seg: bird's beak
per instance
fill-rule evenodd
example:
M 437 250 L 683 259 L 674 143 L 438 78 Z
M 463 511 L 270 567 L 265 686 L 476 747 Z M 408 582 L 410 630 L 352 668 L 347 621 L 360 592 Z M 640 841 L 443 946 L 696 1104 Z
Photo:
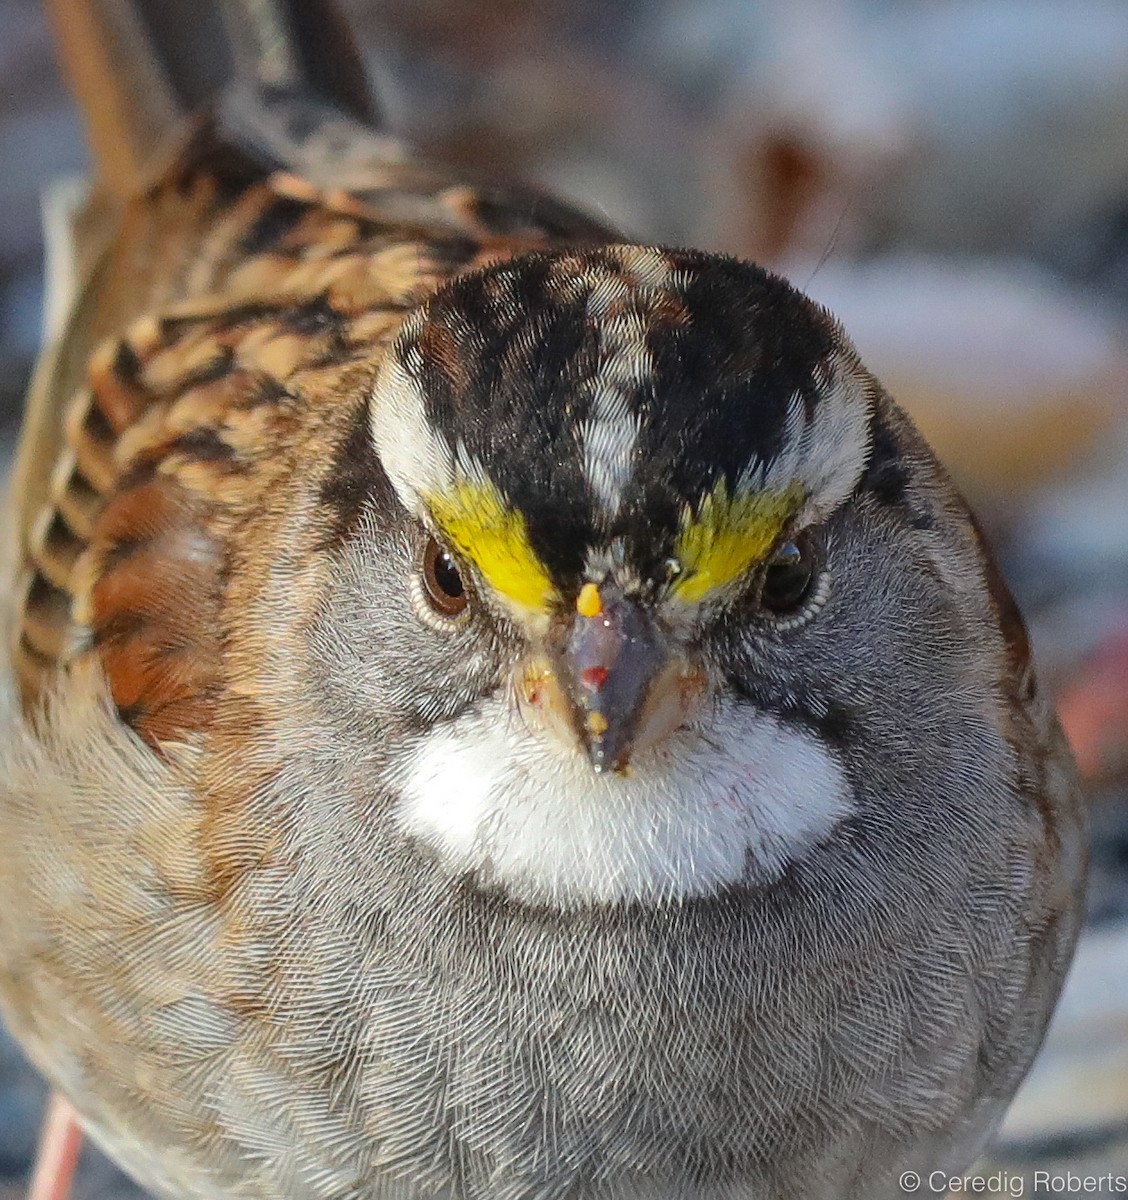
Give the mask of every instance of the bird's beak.
M 626 772 L 632 755 L 657 744 L 688 719 L 705 688 L 705 674 L 672 646 L 669 638 L 640 605 L 611 584 L 599 586 L 589 583 L 581 590 L 572 622 L 567 626 L 546 676 L 564 705 L 572 735 L 577 736 L 596 772 Z

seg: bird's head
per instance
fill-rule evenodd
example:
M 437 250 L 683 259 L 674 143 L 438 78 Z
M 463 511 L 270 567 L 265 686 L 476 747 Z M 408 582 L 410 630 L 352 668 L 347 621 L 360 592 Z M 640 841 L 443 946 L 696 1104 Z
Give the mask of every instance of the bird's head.
M 896 574 L 876 565 L 859 585 L 866 555 L 897 558 L 897 537 L 858 525 L 864 482 L 908 453 L 878 419 L 883 398 L 835 320 L 784 282 L 751 265 L 704 253 L 614 246 L 525 256 L 455 279 L 408 318 L 379 373 L 369 409 L 370 435 L 400 521 L 391 539 L 383 528 L 382 570 L 404 572 L 406 601 L 373 685 L 399 704 L 391 756 L 399 824 L 447 863 L 529 900 L 563 903 L 699 895 L 745 880 L 770 878 L 840 825 L 856 808 L 847 764 L 836 739 L 869 681 L 864 670 L 848 676 L 858 649 L 834 639 L 869 640 L 861 658 L 879 657 L 881 605 L 896 603 Z M 352 551 L 352 607 L 362 606 L 375 551 L 361 537 Z M 842 584 L 839 617 L 824 618 Z

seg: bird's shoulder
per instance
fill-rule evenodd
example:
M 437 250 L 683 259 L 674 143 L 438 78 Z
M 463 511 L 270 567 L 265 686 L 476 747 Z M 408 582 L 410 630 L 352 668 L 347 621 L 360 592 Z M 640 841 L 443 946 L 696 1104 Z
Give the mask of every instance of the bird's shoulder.
M 278 173 L 234 190 L 205 173 L 171 177 L 125 210 L 32 393 L 12 499 L 19 536 L 15 661 L 25 708 L 33 708 L 78 655 L 96 654 L 122 717 L 149 742 L 183 739 L 207 724 L 231 668 L 227 647 L 261 646 L 261 636 L 231 627 L 252 609 L 255 583 L 285 563 L 300 584 L 299 546 L 310 564 L 332 536 L 348 498 L 340 483 L 356 459 L 366 399 L 383 353 L 407 314 L 449 277 L 490 262 L 564 241 L 582 243 L 609 237 L 585 217 L 519 188 L 480 186 L 387 155 L 343 169 L 348 185 L 325 186 L 295 173 Z

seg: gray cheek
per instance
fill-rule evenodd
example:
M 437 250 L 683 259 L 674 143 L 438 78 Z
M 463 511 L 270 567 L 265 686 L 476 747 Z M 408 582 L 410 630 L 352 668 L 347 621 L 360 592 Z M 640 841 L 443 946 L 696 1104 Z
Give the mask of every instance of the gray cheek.
M 860 561 L 850 577 L 858 582 L 843 594 L 835 640 L 846 649 L 838 685 L 845 702 L 853 702 L 859 715 L 858 764 L 860 774 L 888 791 L 896 790 L 938 816 L 958 808 L 992 806 L 997 797 L 980 793 L 984 780 L 1005 781 L 1012 773 L 1011 757 L 998 725 L 997 635 L 989 628 L 984 597 L 953 590 L 930 556 L 927 536 L 899 529 L 896 537 L 878 540 L 867 527 L 867 540 L 856 546 Z M 861 693 L 862 705 L 850 693 Z
M 415 568 L 415 548 L 407 535 L 382 536 L 363 529 L 345 547 L 333 571 L 324 603 L 311 634 L 309 670 L 314 688 L 331 719 L 378 729 L 386 737 L 401 737 L 441 721 L 454 718 L 482 695 L 497 687 L 502 673 L 499 653 L 492 637 L 476 619 L 444 631 L 425 626 L 413 610 L 411 581 Z
M 742 639 L 742 670 L 746 672 L 751 701 L 815 730 L 832 745 L 846 771 L 864 818 L 875 824 L 968 825 L 961 818 L 998 804 L 983 781 L 1008 779 L 1014 768 L 997 726 L 996 649 L 979 604 L 950 588 L 936 566 L 924 535 L 893 522 L 851 513 L 834 525 L 827 549 L 833 580 L 826 607 L 805 627 L 780 636 L 750 632 Z

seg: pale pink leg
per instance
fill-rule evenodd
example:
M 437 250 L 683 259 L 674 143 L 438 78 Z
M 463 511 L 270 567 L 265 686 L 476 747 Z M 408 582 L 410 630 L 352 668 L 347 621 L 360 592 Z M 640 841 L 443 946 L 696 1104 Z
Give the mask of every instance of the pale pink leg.
M 68 1200 L 75 1167 L 81 1147 L 82 1133 L 71 1105 L 58 1094 L 52 1093 L 44 1120 L 36 1162 L 29 1189 L 28 1200 Z

